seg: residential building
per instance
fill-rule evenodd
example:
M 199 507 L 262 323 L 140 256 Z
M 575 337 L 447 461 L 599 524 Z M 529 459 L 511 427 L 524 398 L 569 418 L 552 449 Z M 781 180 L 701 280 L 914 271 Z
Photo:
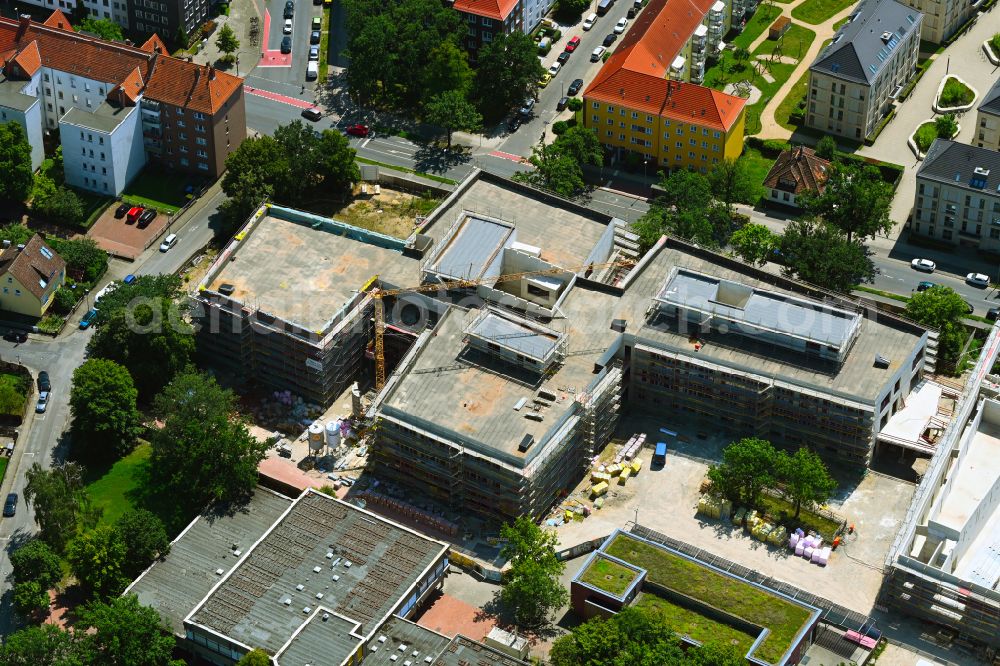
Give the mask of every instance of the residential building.
M 526 34 L 531 34 L 549 12 L 556 4 L 555 0 L 523 0 L 523 29 Z
M 991 374 L 1000 346 L 1000 329 L 994 327 L 955 407 L 953 416 L 940 439 L 916 490 L 904 522 L 890 548 L 884 561 L 885 580 L 879 605 L 944 626 L 936 635 L 960 645 L 985 646 L 994 654 L 1000 647 L 1000 465 L 1000 378 Z
M 127 0 L 126 12 L 128 24 L 134 32 L 147 35 L 152 34 L 166 35 L 168 39 L 177 39 L 181 31 L 193 41 L 200 39 L 199 30 L 214 14 L 210 11 L 211 3 L 207 0 Z M 105 3 L 109 0 L 99 0 Z M 126 5 L 124 0 L 121 5 Z
M 1000 78 L 983 97 L 977 109 L 975 146 L 982 148 L 987 148 L 995 151 L 1000 149 Z
M 799 208 L 798 195 L 804 192 L 822 193 L 829 175 L 830 162 L 816 155 L 813 149 L 802 146 L 798 146 L 782 151 L 769 171 L 763 182 L 768 202 Z
M 40 235 L 35 234 L 25 245 L 7 245 L 0 254 L 0 286 L 2 290 L 0 297 L 0 310 L 38 318 L 44 315 L 51 303 L 54 294 L 65 282 L 66 262 L 43 241 Z
M 148 162 L 156 161 L 171 169 L 216 178 L 223 172 L 226 156 L 238 147 L 246 135 L 242 78 L 169 56 L 162 41 L 155 35 L 138 48 L 75 33 L 63 13 L 56 11 L 45 23 L 35 23 L 25 16 L 16 21 L 0 18 L 0 119 L 7 117 L 23 124 L 33 145 L 33 163 L 41 163 L 42 136 L 58 129 L 63 148 L 65 180 L 73 186 L 112 196 L 119 193 Z
M 865 0 L 860 3 L 848 22 L 838 30 L 831 43 L 822 50 L 810 67 L 808 105 L 805 115 L 806 125 L 826 133 L 861 141 L 874 133 L 883 119 L 890 113 L 901 89 L 914 74 L 917 62 L 923 14 L 895 0 Z
M 492 42 L 498 35 L 521 31 L 527 32 L 525 21 L 524 6 L 520 0 L 455 0 L 452 6 L 463 17 L 466 27 L 462 42 L 469 54 L 471 61 L 475 61 L 478 52 L 482 45 Z M 534 13 L 547 3 L 551 4 L 550 0 L 528 0 Z
M 448 546 L 348 503 L 309 488 L 294 500 L 258 487 L 247 505 L 237 512 L 218 507 L 195 519 L 172 543 L 169 555 L 150 566 L 126 591 L 157 611 L 178 640 L 178 648 L 200 662 L 230 666 L 255 647 L 265 649 L 276 666 L 311 664 L 389 666 L 406 661 L 457 666 L 475 654 L 476 663 L 485 666 L 525 666 L 523 662 L 460 635 L 451 639 L 410 621 L 441 586 L 448 569 Z
M 916 192 L 910 228 L 911 233 L 954 245 L 994 252 L 1000 251 L 1000 156 L 997 151 L 937 138 L 929 149 L 916 174 Z
M 966 23 L 970 20 L 983 4 L 983 0 L 966 1 L 962 0 L 906 0 L 906 4 L 924 14 L 921 31 L 921 40 L 937 44 L 941 44 L 951 37 Z
M 105 19 L 114 21 L 124 28 L 129 28 L 126 0 L 24 0 L 20 5 L 30 5 L 51 11 L 56 10 L 70 14 L 79 6 L 85 8 L 90 16 L 97 19 Z

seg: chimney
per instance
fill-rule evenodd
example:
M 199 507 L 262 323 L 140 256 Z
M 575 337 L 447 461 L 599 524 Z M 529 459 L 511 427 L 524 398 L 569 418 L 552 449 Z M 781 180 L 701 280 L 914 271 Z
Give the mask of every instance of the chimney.
M 188 63 L 193 62 L 193 56 L 188 56 L 187 59 Z
M 125 39 L 124 43 L 125 43 L 126 46 L 133 46 L 133 42 L 129 39 Z
M 216 72 L 213 65 L 209 65 L 208 77 L 210 81 L 215 79 L 216 76 Z
M 31 24 L 31 16 L 28 14 L 23 14 L 19 16 L 18 29 L 16 34 L 15 41 L 19 41 L 23 38 Z

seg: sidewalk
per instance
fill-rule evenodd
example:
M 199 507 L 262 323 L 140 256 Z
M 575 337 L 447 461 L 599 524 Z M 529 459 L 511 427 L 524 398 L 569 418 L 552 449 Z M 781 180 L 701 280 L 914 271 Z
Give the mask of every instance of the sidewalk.
M 216 29 L 197 53 L 191 56 L 194 62 L 207 65 L 214 65 L 219 58 L 225 55 L 217 46 L 216 42 L 220 29 L 227 24 L 232 28 L 240 45 L 238 51 L 233 54 L 237 57 L 237 65 L 223 70 L 228 73 L 245 76 L 256 66 L 262 55 L 261 47 L 250 40 L 250 19 L 256 17 L 260 22 L 259 40 L 263 39 L 263 21 L 259 15 L 255 3 L 251 0 L 232 0 L 230 4 L 230 16 L 220 15 L 213 19 L 217 24 Z

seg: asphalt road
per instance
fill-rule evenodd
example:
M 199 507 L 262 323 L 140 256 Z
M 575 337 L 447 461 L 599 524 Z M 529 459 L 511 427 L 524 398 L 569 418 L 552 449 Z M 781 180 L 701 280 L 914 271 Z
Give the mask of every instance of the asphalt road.
M 257 68 L 256 73 L 266 72 L 262 75 L 275 82 L 300 85 L 306 84 L 305 77 L 306 64 L 308 60 L 310 26 L 313 16 L 322 16 L 322 7 L 313 5 L 309 0 L 296 0 L 293 18 L 292 43 L 292 67 L 271 67 Z M 280 49 L 283 33 L 285 0 L 266 0 L 266 6 L 271 18 L 270 32 L 268 39 L 267 48 L 276 50 Z

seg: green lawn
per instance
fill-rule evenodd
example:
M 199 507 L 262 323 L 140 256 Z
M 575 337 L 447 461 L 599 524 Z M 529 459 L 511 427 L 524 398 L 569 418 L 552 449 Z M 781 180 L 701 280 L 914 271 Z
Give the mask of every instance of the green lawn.
M 789 130 L 794 131 L 799 127 L 790 121 L 790 116 L 795 110 L 799 102 L 805 98 L 808 90 L 809 74 L 807 70 L 795 84 L 788 94 L 779 104 L 775 111 L 775 119 L 778 124 Z
M 124 513 L 135 506 L 136 495 L 140 488 L 143 477 L 143 470 L 150 456 L 151 448 L 149 444 L 143 443 L 138 446 L 129 454 L 117 461 L 101 476 L 91 481 L 86 488 L 94 505 L 104 510 L 101 519 L 101 524 L 112 524 Z
M 925 122 L 919 126 L 914 136 L 914 139 L 920 152 L 926 153 L 934 141 L 938 136 L 937 130 L 934 122 Z
M 189 184 L 194 184 L 195 178 L 187 174 L 174 173 L 159 169 L 154 166 L 147 166 L 122 193 L 122 201 L 136 205 L 155 208 L 162 213 L 173 214 L 187 203 L 189 197 L 185 193 L 185 187 Z
M 793 23 L 779 40 L 766 40 L 759 45 L 755 53 L 759 55 L 773 53 L 780 48 L 780 55 L 786 56 L 800 60 L 807 52 L 812 42 L 815 38 L 815 31 Z
M 826 21 L 846 8 L 855 4 L 857 0 L 804 0 L 806 1 L 791 10 L 791 16 L 808 24 L 816 25 Z
M 22 416 L 29 389 L 29 378 L 18 374 L 3 372 L 0 376 L 0 414 L 18 417 Z
M 783 522 L 794 522 L 796 527 L 801 527 L 807 531 L 813 531 L 819 534 L 828 542 L 832 540 L 841 523 L 821 516 L 803 508 L 800 512 L 799 518 L 794 521 L 789 520 Z M 773 497 L 769 495 L 761 495 L 761 504 L 769 516 L 776 520 L 782 520 L 782 515 L 791 517 L 794 513 L 794 506 L 783 498 Z
M 771 663 L 776 663 L 788 648 L 795 636 L 809 618 L 808 611 L 769 593 L 646 543 L 621 533 L 605 550 L 608 554 L 646 569 L 650 581 L 694 598 L 770 630 L 769 634 L 754 654 Z
M 581 576 L 581 581 L 603 590 L 618 597 L 625 592 L 638 575 L 635 571 L 603 557 L 597 557 Z
M 659 596 L 649 593 L 643 593 L 635 604 L 636 607 L 656 612 L 670 629 L 680 635 L 685 635 L 697 641 L 705 643 L 711 642 L 722 645 L 736 645 L 741 655 L 746 654 L 756 637 L 749 635 L 723 623 L 717 622 L 705 616 L 677 605 Z
M 84 221 L 79 226 L 85 230 L 89 229 L 105 210 L 114 200 L 110 197 L 102 196 L 95 193 L 74 188 L 72 188 L 81 201 L 84 211 Z
M 781 63 L 774 63 L 771 67 L 770 74 L 775 79 L 773 83 L 767 81 L 760 77 L 755 78 L 754 85 L 760 89 L 762 94 L 760 100 L 746 108 L 747 126 L 746 132 L 748 135 L 755 134 L 760 131 L 760 114 L 785 82 L 795 70 L 796 65 Z
M 938 106 L 949 107 L 963 106 L 971 103 L 975 99 L 975 94 L 970 88 L 954 77 L 948 77 L 938 100 Z
M 5 457 L 0 457 L 0 482 L 2 482 L 9 462 L 9 458 Z
M 774 20 L 781 13 L 781 9 L 777 7 L 764 5 L 758 8 L 756 12 L 740 34 L 733 39 L 732 44 L 736 47 L 749 48 L 755 39 L 767 29 Z
M 776 160 L 764 157 L 756 148 L 745 147 L 742 157 L 747 163 L 750 180 L 759 190 L 761 197 L 764 193 L 762 183 Z

